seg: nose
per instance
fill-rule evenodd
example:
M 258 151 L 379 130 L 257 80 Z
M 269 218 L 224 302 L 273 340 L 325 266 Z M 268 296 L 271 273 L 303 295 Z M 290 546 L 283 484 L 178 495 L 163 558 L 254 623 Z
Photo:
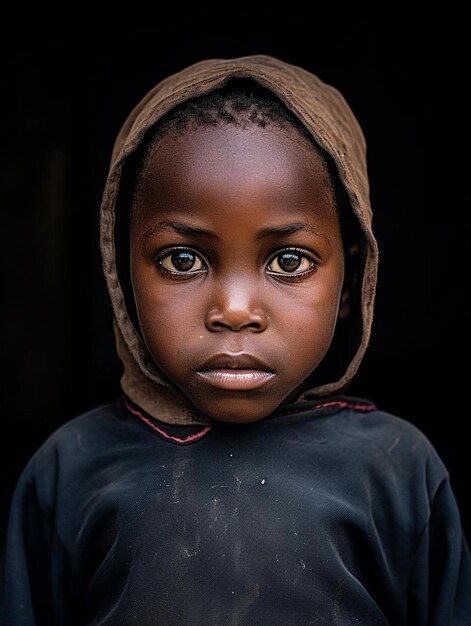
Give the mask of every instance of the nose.
M 232 282 L 227 280 L 221 284 L 213 301 L 213 305 L 208 310 L 205 316 L 205 324 L 207 329 L 213 332 L 219 332 L 225 330 L 229 330 L 237 332 L 245 329 L 255 332 L 263 332 L 268 324 L 268 316 L 264 308 L 260 307 L 256 301 L 255 288 L 250 286 L 247 281 L 239 280 Z

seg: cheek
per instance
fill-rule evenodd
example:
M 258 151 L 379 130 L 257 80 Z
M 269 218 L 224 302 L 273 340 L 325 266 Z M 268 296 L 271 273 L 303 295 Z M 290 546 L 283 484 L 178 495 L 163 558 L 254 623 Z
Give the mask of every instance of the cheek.
M 310 342 L 309 345 L 315 344 L 331 337 L 335 328 L 337 318 L 339 302 L 337 298 L 328 300 L 321 300 L 317 298 L 309 298 L 299 302 L 292 301 L 288 315 L 285 316 L 284 324 L 286 334 L 296 338 L 299 343 Z
M 288 343 L 297 354 L 297 358 L 306 363 L 316 363 L 322 358 L 329 348 L 335 329 L 338 316 L 343 278 L 343 273 L 340 268 L 334 268 L 335 271 L 326 273 L 322 280 L 316 278 L 310 285 L 304 284 L 301 289 L 293 291 L 289 299 L 290 304 L 286 309 L 286 313 L 284 321 L 284 333 L 288 338 Z M 307 345 L 310 349 L 306 350 Z
M 176 362 L 181 362 L 181 358 L 195 342 L 195 338 L 203 334 L 204 326 L 204 317 L 201 311 L 201 290 L 196 284 L 197 280 L 186 283 L 162 279 L 154 266 L 138 265 L 132 268 L 133 289 L 140 326 L 145 343 L 153 359 L 165 369 L 171 368 Z

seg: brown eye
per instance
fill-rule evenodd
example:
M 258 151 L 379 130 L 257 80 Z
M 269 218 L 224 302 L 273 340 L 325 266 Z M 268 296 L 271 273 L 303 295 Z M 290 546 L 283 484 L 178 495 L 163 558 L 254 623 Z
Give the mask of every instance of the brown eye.
M 196 273 L 205 270 L 206 268 L 203 262 L 195 252 L 187 249 L 179 249 L 159 257 L 157 260 L 160 265 L 166 270 L 172 273 Z
M 305 255 L 296 250 L 286 250 L 276 255 L 269 265 L 268 269 L 270 273 L 279 274 L 291 274 L 295 275 L 304 273 L 316 267 L 316 263 Z

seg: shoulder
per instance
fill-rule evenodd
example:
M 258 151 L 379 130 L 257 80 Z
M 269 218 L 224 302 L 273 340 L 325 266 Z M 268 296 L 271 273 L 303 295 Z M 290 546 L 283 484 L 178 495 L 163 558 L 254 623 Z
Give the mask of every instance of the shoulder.
M 411 446 L 415 449 L 422 447 L 428 448 L 431 444 L 423 432 L 410 422 L 399 416 L 383 410 L 371 404 L 367 405 L 356 399 L 350 399 L 347 405 L 338 412 L 337 426 L 341 425 L 343 432 L 351 436 L 375 445 L 389 453 L 393 451 L 396 447 Z
M 355 398 L 349 398 L 348 405 L 340 410 L 330 423 L 329 429 L 335 429 L 338 442 L 342 441 L 354 457 L 368 457 L 376 466 L 387 472 L 393 470 L 396 475 L 402 475 L 406 478 L 421 479 L 434 492 L 443 481 L 448 478 L 448 472 L 431 442 L 423 432 L 410 422 L 396 415 L 371 405 L 365 410 L 361 408 L 362 402 Z
M 60 476 L 71 476 L 76 471 L 84 471 L 86 467 L 98 462 L 104 451 L 112 449 L 125 438 L 126 423 L 121 410 L 117 405 L 110 403 L 98 406 L 66 422 L 51 434 L 29 460 L 20 477 L 19 484 L 34 483 L 39 486 L 56 484 Z
M 351 437 L 370 444 L 374 444 L 388 453 L 392 452 L 396 447 L 400 448 L 404 446 L 411 447 L 415 450 L 419 448 L 429 449 L 431 444 L 424 433 L 409 421 L 389 412 L 382 410 L 371 402 L 359 398 L 342 396 L 325 403 L 321 407 L 325 406 L 332 409 L 325 413 L 325 420 L 324 424 L 328 428 L 334 429 L 346 437 Z
M 351 396 L 334 396 L 312 405 L 304 415 L 310 418 L 306 420 L 300 419 L 304 431 L 303 436 L 314 447 L 316 441 L 323 441 L 336 462 L 342 464 L 344 472 L 354 476 L 360 474 L 367 480 L 375 480 L 378 484 L 392 482 L 402 486 L 414 484 L 420 489 L 426 490 L 432 499 L 441 483 L 448 478 L 447 470 L 433 446 L 425 434 L 413 424 L 397 415 L 382 410 L 369 401 Z
M 39 449 L 33 458 L 40 457 L 53 451 L 71 451 L 83 448 L 85 446 L 94 446 L 99 444 L 103 439 L 108 437 L 119 428 L 120 417 L 122 413 L 120 409 L 116 404 L 108 403 L 96 407 L 66 422 L 50 435 Z

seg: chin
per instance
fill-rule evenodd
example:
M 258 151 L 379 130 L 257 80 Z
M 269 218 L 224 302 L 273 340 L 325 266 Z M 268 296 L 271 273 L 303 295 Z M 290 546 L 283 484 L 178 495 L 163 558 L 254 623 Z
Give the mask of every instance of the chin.
M 277 408 L 278 404 L 271 407 L 262 407 L 248 400 L 236 402 L 221 402 L 220 410 L 217 403 L 213 403 L 211 407 L 199 406 L 198 408 L 211 418 L 219 422 L 240 424 L 251 423 L 263 420 L 273 412 Z
M 218 414 L 210 415 L 211 418 L 217 421 L 226 423 L 243 424 L 253 423 L 261 420 L 265 418 L 269 414 L 257 415 L 259 414 L 251 416 L 251 415 L 231 414 Z

